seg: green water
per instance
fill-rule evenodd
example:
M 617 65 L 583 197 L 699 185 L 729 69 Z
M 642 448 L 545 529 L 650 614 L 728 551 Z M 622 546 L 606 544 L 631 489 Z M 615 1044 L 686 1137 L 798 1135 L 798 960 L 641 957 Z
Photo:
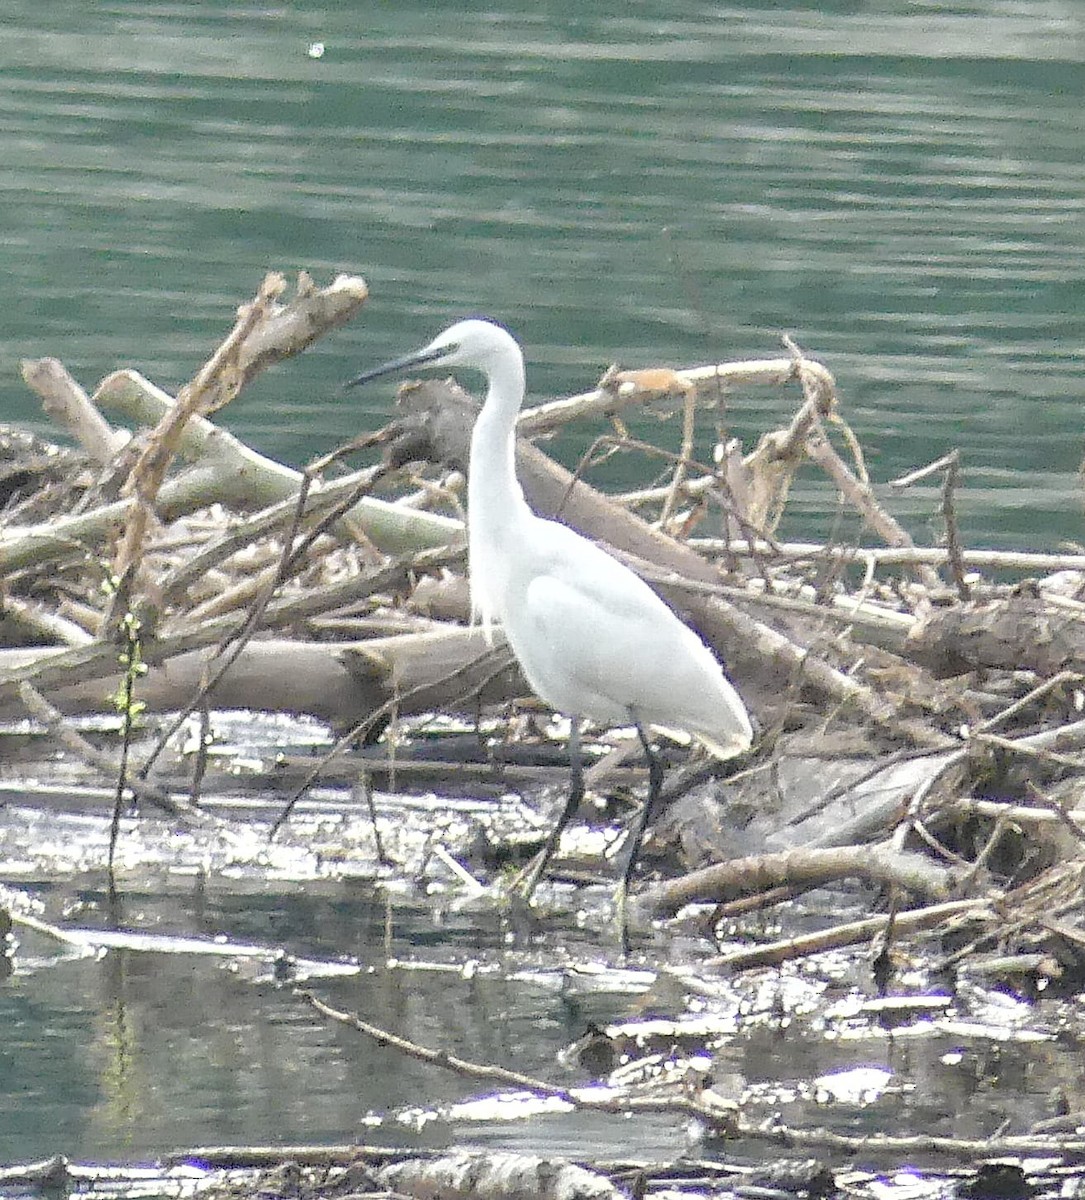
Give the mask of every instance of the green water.
M 258 382 L 224 418 L 262 450 L 299 462 L 385 417 L 391 386 L 339 400 L 340 380 L 424 341 L 450 318 L 481 311 L 507 321 L 525 342 L 536 400 L 588 387 L 609 362 L 686 364 L 776 353 L 786 330 L 833 370 L 878 481 L 961 446 L 965 464 L 964 530 L 972 542 L 1047 547 L 1083 536 L 1080 496 L 1082 315 L 1085 304 L 1085 9 L 1079 0 L 853 0 L 801 5 L 644 0 L 636 4 L 371 2 L 358 4 L 5 0 L 0 52 L 0 414 L 47 427 L 17 374 L 22 356 L 56 355 L 89 387 L 115 367 L 133 365 L 170 389 L 189 378 L 268 268 L 359 272 L 370 281 L 373 299 L 356 323 Z M 365 1103 L 350 1069 L 321 1074 L 320 1121 L 302 1104 L 283 1107 L 278 1043 L 263 1044 L 243 988 L 221 1036 L 215 1035 L 212 1080 L 174 1097 L 182 1076 L 147 1076 L 165 1108 L 129 1112 L 110 1072 L 112 1033 L 93 970 L 44 997 L 34 978 L 3 989 L 19 1029 L 0 1059 L 0 1159 L 54 1153 L 113 1157 L 222 1136 L 287 1140 L 353 1134 Z M 734 396 L 730 417 L 747 445 L 791 414 L 795 397 L 763 390 Z M 795 492 L 790 531 L 827 535 L 834 497 L 812 477 Z M 931 488 L 891 503 L 922 541 L 938 533 Z M 199 1072 L 200 1038 L 166 1039 L 161 1062 Z M 595 427 L 580 430 L 564 450 L 589 443 Z
M 1046 546 L 1081 535 L 1079 403 L 1085 293 L 1085 10 L 1073 0 L 714 5 L 654 0 L 633 5 L 393 3 L 256 5 L 124 2 L 53 5 L 7 0 L 0 50 L 0 219 L 6 300 L 0 315 L 3 412 L 39 420 L 16 374 L 20 356 L 57 355 L 88 385 L 118 365 L 134 364 L 169 388 L 188 378 L 268 267 L 358 271 L 372 283 L 373 300 L 357 323 L 246 393 L 226 420 L 266 451 L 300 462 L 384 415 L 389 387 L 343 403 L 333 389 L 350 372 L 425 341 L 448 318 L 481 311 L 508 321 L 526 344 L 537 399 L 587 387 L 609 362 L 682 364 L 777 352 L 779 332 L 789 331 L 832 368 L 879 481 L 960 445 L 966 466 L 965 530 L 974 541 Z M 747 445 L 788 414 L 794 398 L 761 390 L 734 397 L 732 423 Z M 796 495 L 792 530 L 825 534 L 832 493 L 812 484 Z M 935 501 L 926 491 L 896 505 L 922 539 Z

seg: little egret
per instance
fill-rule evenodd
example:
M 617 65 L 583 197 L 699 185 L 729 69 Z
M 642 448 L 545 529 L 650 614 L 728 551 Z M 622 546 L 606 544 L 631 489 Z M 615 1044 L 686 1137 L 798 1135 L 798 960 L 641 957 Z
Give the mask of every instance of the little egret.
M 357 376 L 348 387 L 413 367 L 463 367 L 479 371 L 487 378 L 487 394 L 473 430 L 468 477 L 468 548 L 472 620 L 480 620 L 489 641 L 494 621 L 499 623 L 531 687 L 547 704 L 570 719 L 571 788 L 566 805 L 523 889 L 530 898 L 583 794 L 579 723 L 583 717 L 605 725 L 634 725 L 648 760 L 649 796 L 632 838 L 619 892 L 622 908 L 641 839 L 659 794 L 663 772 L 646 733 L 650 726 L 682 729 L 699 739 L 717 758 L 729 759 L 750 749 L 753 733 L 745 706 L 708 647 L 639 576 L 588 539 L 555 520 L 541 518 L 528 507 L 515 472 L 515 425 L 525 392 L 524 359 L 518 342 L 503 326 L 489 320 L 471 319 L 453 324 L 422 349 Z

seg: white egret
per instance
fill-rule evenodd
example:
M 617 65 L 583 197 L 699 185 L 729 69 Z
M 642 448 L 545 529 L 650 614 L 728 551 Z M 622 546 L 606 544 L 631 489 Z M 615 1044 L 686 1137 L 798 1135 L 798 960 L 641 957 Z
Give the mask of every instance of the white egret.
M 541 518 L 528 507 L 515 472 L 515 424 L 525 393 L 524 359 L 518 342 L 505 328 L 489 320 L 471 319 L 453 324 L 422 349 L 357 376 L 348 386 L 412 367 L 466 367 L 484 374 L 488 393 L 473 430 L 468 477 L 468 548 L 472 618 L 481 622 L 489 640 L 498 621 L 532 689 L 551 707 L 570 718 L 571 789 L 566 806 L 524 888 L 529 897 L 584 793 L 579 740 L 581 718 L 609 725 L 635 725 L 649 763 L 649 798 L 631 840 L 620 895 L 623 901 L 643 833 L 660 791 L 663 771 L 647 737 L 649 726 L 685 729 L 722 760 L 744 753 L 752 746 L 752 727 L 743 702 L 708 647 L 639 576 L 594 543 L 558 521 Z

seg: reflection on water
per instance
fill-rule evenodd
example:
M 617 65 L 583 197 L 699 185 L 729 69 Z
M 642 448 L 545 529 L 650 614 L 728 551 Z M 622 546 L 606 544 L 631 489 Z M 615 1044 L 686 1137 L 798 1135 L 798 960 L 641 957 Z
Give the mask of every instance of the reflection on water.
M 831 364 L 879 480 L 963 445 L 969 485 L 964 524 L 970 536 L 1046 546 L 1080 533 L 1076 487 L 1085 223 L 1080 97 L 1085 87 L 1085 12 L 1065 0 L 800 5 L 652 3 L 606 12 L 575 5 L 390 5 L 278 7 L 119 3 L 51 14 L 26 0 L 11 0 L 0 57 L 0 151 L 7 303 L 0 318 L 0 339 L 10 364 L 23 354 L 58 354 L 87 382 L 130 362 L 169 387 L 186 379 L 267 266 L 358 270 L 373 282 L 374 300 L 360 323 L 255 387 L 229 418 L 264 449 L 298 461 L 379 418 L 388 394 L 334 399 L 334 383 L 427 337 L 449 316 L 484 310 L 510 322 L 528 345 L 537 396 L 585 388 L 610 361 L 682 363 L 773 352 L 784 329 Z M 771 392 L 736 395 L 731 419 L 749 443 L 791 403 Z M 804 534 L 823 534 L 832 494 L 813 487 L 796 516 Z M 32 403 L 9 373 L 7 411 L 32 417 Z M 932 492 L 905 501 L 904 515 L 920 521 L 937 508 Z
M 195 1144 L 378 1140 L 388 1135 L 361 1125 L 366 1112 L 451 1101 L 470 1094 L 471 1085 L 451 1074 L 433 1071 L 326 1022 L 271 981 L 265 964 L 215 957 L 110 951 L 98 958 L 69 958 L 53 942 L 21 931 L 16 974 L 0 992 L 0 1016 L 5 1030 L 0 1087 L 0 1162 L 64 1153 L 85 1158 L 135 1158 Z M 525 1020 L 522 989 L 488 973 L 473 981 L 457 970 L 418 972 L 383 969 L 390 955 L 407 962 L 420 952 L 414 936 L 432 940 L 432 924 L 401 908 L 391 915 L 392 943 L 385 943 L 389 914 L 380 906 L 345 889 L 315 897 L 214 896 L 214 884 L 181 900 L 129 899 L 133 922 L 153 927 L 160 921 L 173 933 L 186 923 L 191 932 L 257 940 L 317 958 L 353 954 L 361 969 L 351 978 L 315 981 L 322 997 L 429 1045 L 452 1047 L 481 1061 L 521 1061 L 539 1072 L 569 1033 L 554 1019 L 549 1034 Z M 475 927 L 450 932 L 441 949 L 426 948 L 425 958 L 436 965 L 461 953 L 464 936 L 481 950 L 492 935 Z M 448 1131 L 424 1133 L 423 1141 L 443 1143 Z M 411 1134 L 399 1126 L 391 1135 L 400 1143 Z
M 670 1061 L 678 1079 L 697 1061 L 700 1081 L 725 1100 L 741 1100 L 746 1121 L 775 1117 L 792 1126 L 984 1139 L 996 1127 L 1018 1134 L 1049 1114 L 1053 1088 L 1076 1088 L 1079 1013 L 1053 997 L 1038 1007 L 962 979 L 950 993 L 929 979 L 916 1000 L 902 977 L 896 1001 L 871 1001 L 866 956 L 824 955 L 802 964 L 698 980 L 694 968 L 653 979 L 652 971 L 605 971 L 598 951 L 574 932 L 530 950 L 510 948 L 497 928 L 447 913 L 441 921 L 408 906 L 380 904 L 348 884 L 291 895 L 233 894 L 212 882 L 167 899 L 128 896 L 130 918 L 143 927 L 287 947 L 293 955 L 343 964 L 346 951 L 357 970 L 300 980 L 326 1002 L 429 1048 L 572 1088 L 602 1085 L 630 1057 L 633 1077 L 650 1083 Z M 243 957 L 110 951 L 96 957 L 66 957 L 55 943 L 21 929 L 16 975 L 0 987 L 0 1163 L 41 1159 L 61 1152 L 78 1161 L 134 1161 L 201 1146 L 326 1144 L 469 1145 L 576 1158 L 670 1160 L 683 1151 L 699 1158 L 706 1150 L 683 1113 L 621 1115 L 563 1111 L 557 1101 L 493 1105 L 494 1085 L 419 1062 L 323 1018 L 271 978 L 270 963 Z M 593 1027 L 606 1032 L 612 1057 L 557 1055 Z M 92 925 L 104 898 L 88 892 L 69 906 L 72 920 Z M 767 1146 L 731 1141 L 726 1152 L 761 1161 Z

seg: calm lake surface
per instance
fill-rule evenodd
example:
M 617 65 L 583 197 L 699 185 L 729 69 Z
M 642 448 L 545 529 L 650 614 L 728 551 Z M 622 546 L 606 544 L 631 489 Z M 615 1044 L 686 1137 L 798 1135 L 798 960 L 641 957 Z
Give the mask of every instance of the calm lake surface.
M 960 446 L 965 466 L 964 533 L 972 543 L 1047 548 L 1083 539 L 1080 488 L 1085 229 L 1085 7 L 1077 0 L 841 0 L 797 5 L 646 0 L 632 5 L 552 2 L 292 4 L 81 2 L 59 5 L 6 0 L 0 51 L 0 252 L 6 289 L 0 320 L 2 417 L 49 429 L 17 375 L 22 356 L 55 355 L 90 389 L 107 371 L 130 364 L 171 390 L 191 377 L 268 268 L 366 276 L 373 298 L 356 323 L 258 382 L 224 418 L 263 451 L 298 463 L 386 417 L 392 385 L 341 401 L 337 383 L 364 367 L 415 347 L 452 318 L 483 311 L 507 322 L 524 341 L 535 400 L 586 389 L 609 363 L 683 365 L 776 353 L 785 330 L 831 368 L 878 482 Z M 112 1158 L 200 1140 L 352 1136 L 370 1097 L 356 1086 L 373 1064 L 320 1075 L 340 1092 L 287 1106 L 277 1057 L 285 1042 L 260 1045 L 252 1012 L 224 1017 L 198 1090 L 186 1095 L 168 1065 L 206 1049 L 181 1021 L 165 1026 L 153 976 L 106 979 L 104 967 L 79 966 L 49 996 L 34 981 L 0 990 L 0 1022 L 21 1031 L 0 1052 L 0 1161 L 53 1153 Z M 164 1109 L 125 1109 L 131 1091 L 109 1075 L 116 1055 L 89 1053 L 73 1075 L 71 1045 L 125 1045 L 132 1032 L 110 1024 L 138 1012 L 156 1051 Z M 733 397 L 733 430 L 748 445 L 792 414 L 796 396 L 763 391 Z M 797 492 L 787 532 L 828 537 L 834 496 L 812 478 Z M 938 536 L 936 489 L 921 489 L 893 505 L 921 542 Z M 572 1032 L 550 1028 L 525 1062 L 542 1062 Z M 291 910 L 275 926 L 285 937 L 308 917 Z M 563 447 L 572 456 L 598 432 L 587 428 Z
M 451 318 L 482 311 L 506 321 L 526 344 L 535 399 L 586 389 L 609 363 L 676 365 L 777 353 L 784 330 L 830 365 L 879 482 L 961 446 L 966 470 L 965 531 L 973 542 L 1046 547 L 1080 536 L 1081 368 L 1085 298 L 1085 12 L 1076 0 L 839 0 L 806 5 L 667 3 L 393 4 L 80 3 L 60 6 L 8 0 L 0 52 L 0 224 L 7 299 L 0 315 L 4 415 L 40 420 L 16 373 L 21 356 L 56 355 L 88 386 L 114 367 L 132 364 L 169 389 L 190 377 L 268 268 L 359 272 L 371 282 L 372 301 L 355 324 L 257 385 L 229 411 L 228 423 L 267 452 L 300 462 L 385 417 L 392 384 L 341 401 L 334 387 L 354 371 L 420 344 Z M 734 397 L 733 428 L 749 444 L 792 411 L 795 396 L 764 390 Z M 826 487 L 800 489 L 789 531 L 824 536 L 835 501 Z M 921 541 L 935 536 L 933 490 L 895 504 Z M 564 449 L 575 454 L 598 430 L 588 427 Z

